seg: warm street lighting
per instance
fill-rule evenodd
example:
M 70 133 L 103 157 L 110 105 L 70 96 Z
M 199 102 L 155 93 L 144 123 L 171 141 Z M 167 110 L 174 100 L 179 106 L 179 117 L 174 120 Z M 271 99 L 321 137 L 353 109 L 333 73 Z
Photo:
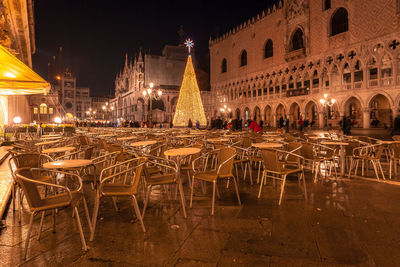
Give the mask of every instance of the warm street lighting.
M 56 76 L 57 81 L 58 80 L 61 80 L 61 77 L 60 76 Z
M 13 118 L 13 122 L 17 124 L 21 123 L 22 120 L 20 116 L 16 115 L 18 116 L 16 116 Z
M 54 119 L 55 123 L 60 124 L 62 121 L 60 117 L 57 117 Z
M 154 83 L 152 82 L 149 83 L 149 88 L 148 88 L 142 92 L 143 96 L 149 98 L 149 106 L 150 110 L 148 115 L 149 117 L 150 128 L 151 126 L 152 128 L 152 101 L 153 99 L 157 100 L 161 98 L 162 94 L 162 92 L 160 89 L 158 90 L 156 95 L 153 91 Z
M 103 105 L 102 108 L 104 111 L 106 108 L 106 106 Z
M 335 103 L 337 101 L 333 98 L 328 98 L 328 94 L 324 94 L 323 97 L 325 97 L 320 99 L 320 103 L 322 104 L 324 112 L 324 120 L 325 128 L 327 131 L 328 127 L 328 107 L 332 107 Z

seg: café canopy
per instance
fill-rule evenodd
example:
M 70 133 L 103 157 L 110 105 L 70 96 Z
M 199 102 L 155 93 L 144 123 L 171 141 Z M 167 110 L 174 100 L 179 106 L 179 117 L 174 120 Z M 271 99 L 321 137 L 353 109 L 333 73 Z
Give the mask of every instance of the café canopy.
M 7 95 L 17 95 L 40 94 L 46 94 L 50 88 L 50 84 L 47 82 L 30 68 L 13 55 L 4 47 L 0 45 L 0 95 L 6 96 Z

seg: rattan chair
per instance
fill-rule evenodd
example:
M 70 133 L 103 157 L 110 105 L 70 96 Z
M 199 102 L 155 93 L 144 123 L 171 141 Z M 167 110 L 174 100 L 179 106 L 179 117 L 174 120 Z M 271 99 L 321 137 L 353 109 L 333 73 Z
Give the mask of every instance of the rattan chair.
M 185 204 L 184 191 L 183 193 L 182 182 L 178 176 L 178 167 L 175 161 L 162 158 L 158 158 L 152 157 L 149 162 L 152 166 L 158 169 L 158 173 L 149 173 L 146 166 L 144 171 L 145 175 L 146 196 L 144 204 L 143 212 L 142 216 L 144 216 L 149 200 L 150 194 L 153 186 L 159 185 L 163 186 L 170 185 L 176 185 L 179 190 L 182 208 L 183 210 L 183 214 L 185 218 L 187 217 L 186 213 Z
M 299 155 L 291 152 L 278 150 L 266 149 L 261 150 L 261 155 L 263 159 L 264 168 L 260 185 L 259 193 L 258 194 L 258 198 L 260 198 L 265 179 L 268 178 L 282 181 L 280 196 L 279 200 L 278 205 L 280 205 L 282 200 L 283 195 L 287 176 L 291 174 L 298 174 L 299 183 L 301 179 L 303 182 L 304 197 L 307 199 L 307 195 L 306 188 L 303 166 L 301 165 L 295 168 L 287 168 L 284 162 L 279 161 L 279 153 L 285 154 L 286 158 L 289 156 L 296 157 L 300 159 L 304 159 Z
M 55 231 L 55 209 L 59 210 L 63 208 L 71 206 L 73 210 L 74 216 L 76 219 L 81 239 L 83 250 L 87 251 L 87 247 L 81 224 L 79 213 L 77 208 L 82 200 L 83 201 L 86 215 L 90 230 L 92 229 L 85 199 L 82 192 L 82 183 L 78 175 L 56 171 L 43 170 L 47 173 L 50 172 L 55 175 L 62 174 L 64 179 L 68 180 L 72 178 L 77 186 L 73 189 L 68 188 L 67 186 L 36 180 L 33 172 L 42 171 L 38 169 L 35 170 L 28 168 L 17 169 L 15 176 L 18 183 L 22 189 L 27 200 L 31 214 L 26 241 L 25 240 L 24 259 L 26 259 L 34 217 L 38 213 L 42 212 L 40 224 L 38 232 L 38 241 L 40 238 L 40 234 L 42 229 L 45 211 L 49 210 L 53 210 L 53 231 Z M 38 189 L 38 185 L 44 185 L 52 188 L 57 191 L 57 194 L 45 197 L 43 197 Z
M 15 204 L 17 199 L 17 195 L 19 195 L 19 222 L 21 222 L 22 204 L 23 198 L 23 194 L 21 194 L 20 189 L 16 180 L 15 172 L 19 169 L 24 168 L 40 168 L 42 164 L 47 162 L 54 161 L 51 157 L 45 154 L 33 153 L 26 153 L 24 154 L 17 154 L 11 157 L 8 162 L 10 171 L 13 178 L 12 195 L 13 211 L 15 211 Z M 47 175 L 43 175 L 38 172 L 33 172 L 34 178 L 36 180 L 44 182 L 52 182 L 52 177 Z M 47 193 L 47 188 L 44 192 Z
M 368 164 L 369 161 L 372 164 L 377 180 L 380 180 L 379 174 L 379 170 L 380 171 L 382 175 L 382 179 L 385 180 L 385 176 L 382 168 L 380 160 L 383 152 L 385 148 L 383 145 L 377 144 L 372 144 L 374 145 L 362 146 L 353 149 L 353 155 L 351 158 L 350 166 L 349 171 L 348 178 L 351 178 L 351 173 L 354 167 L 354 176 L 358 175 L 357 174 L 358 166 L 360 159 L 363 163 L 365 160 Z M 364 168 L 362 168 L 363 172 Z
M 212 205 L 211 210 L 211 214 L 214 215 L 215 198 L 215 194 L 217 189 L 217 183 L 219 179 L 228 179 L 232 178 L 234 183 L 236 193 L 239 205 L 241 205 L 240 197 L 237 183 L 236 178 L 233 174 L 233 170 L 234 160 L 236 154 L 236 150 L 230 147 L 226 147 L 216 151 L 217 155 L 217 164 L 215 170 L 202 171 L 197 168 L 196 165 L 199 160 L 207 158 L 207 155 L 203 155 L 192 162 L 193 170 L 193 178 L 191 188 L 190 207 L 192 207 L 193 194 L 194 186 L 194 182 L 196 179 L 199 180 L 213 183 Z
M 143 157 L 140 157 L 121 162 L 102 170 L 100 177 L 100 185 L 98 186 L 96 198 L 94 211 L 92 219 L 92 230 L 90 238 L 91 242 L 94 237 L 96 226 L 100 203 L 101 199 L 104 197 L 112 197 L 114 202 L 116 197 L 131 197 L 136 215 L 136 216 L 140 222 L 143 232 L 147 232 L 146 231 L 139 208 L 136 197 L 137 192 L 142 173 L 143 166 L 147 159 Z

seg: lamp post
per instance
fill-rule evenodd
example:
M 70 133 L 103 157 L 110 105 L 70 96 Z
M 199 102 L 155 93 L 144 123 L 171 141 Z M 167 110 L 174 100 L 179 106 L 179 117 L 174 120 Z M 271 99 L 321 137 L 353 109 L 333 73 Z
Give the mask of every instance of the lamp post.
M 105 120 L 109 120 L 110 115 L 109 117 L 109 115 L 112 110 L 113 110 L 113 106 L 110 107 L 108 102 L 106 102 L 105 105 L 102 106 L 102 109 L 105 114 L 106 116 L 107 114 L 107 118 L 106 119 L 104 115 L 103 118 Z
M 320 103 L 322 104 L 324 112 L 324 124 L 325 130 L 328 130 L 328 107 L 332 107 L 336 101 L 334 98 L 328 98 L 328 94 L 324 94 L 323 97 L 325 97 L 320 99 Z
M 96 114 L 96 110 L 92 110 L 92 108 L 91 108 L 86 112 L 87 114 L 88 115 L 89 115 L 90 122 L 92 122 L 93 116 Z
M 224 108 L 220 108 L 220 112 L 225 115 L 225 114 L 229 114 L 231 111 L 230 107 L 229 109 L 225 104 L 223 107 Z
M 146 99 L 147 96 L 149 103 L 149 108 L 150 108 L 148 116 L 149 116 L 150 129 L 151 128 L 152 128 L 152 100 L 153 98 L 156 100 L 160 99 L 162 95 L 162 91 L 160 90 L 161 89 L 157 90 L 157 93 L 153 92 L 154 83 L 152 81 L 149 85 L 149 87 L 147 90 L 143 90 L 143 95 Z

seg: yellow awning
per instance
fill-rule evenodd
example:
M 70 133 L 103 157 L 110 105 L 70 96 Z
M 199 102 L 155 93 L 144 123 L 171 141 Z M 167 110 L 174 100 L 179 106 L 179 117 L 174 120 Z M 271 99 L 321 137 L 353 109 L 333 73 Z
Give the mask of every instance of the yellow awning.
M 0 95 L 16 95 L 39 94 L 46 94 L 50 89 L 50 84 L 42 78 L 30 68 L 18 59 L 2 46 L 0 44 Z

